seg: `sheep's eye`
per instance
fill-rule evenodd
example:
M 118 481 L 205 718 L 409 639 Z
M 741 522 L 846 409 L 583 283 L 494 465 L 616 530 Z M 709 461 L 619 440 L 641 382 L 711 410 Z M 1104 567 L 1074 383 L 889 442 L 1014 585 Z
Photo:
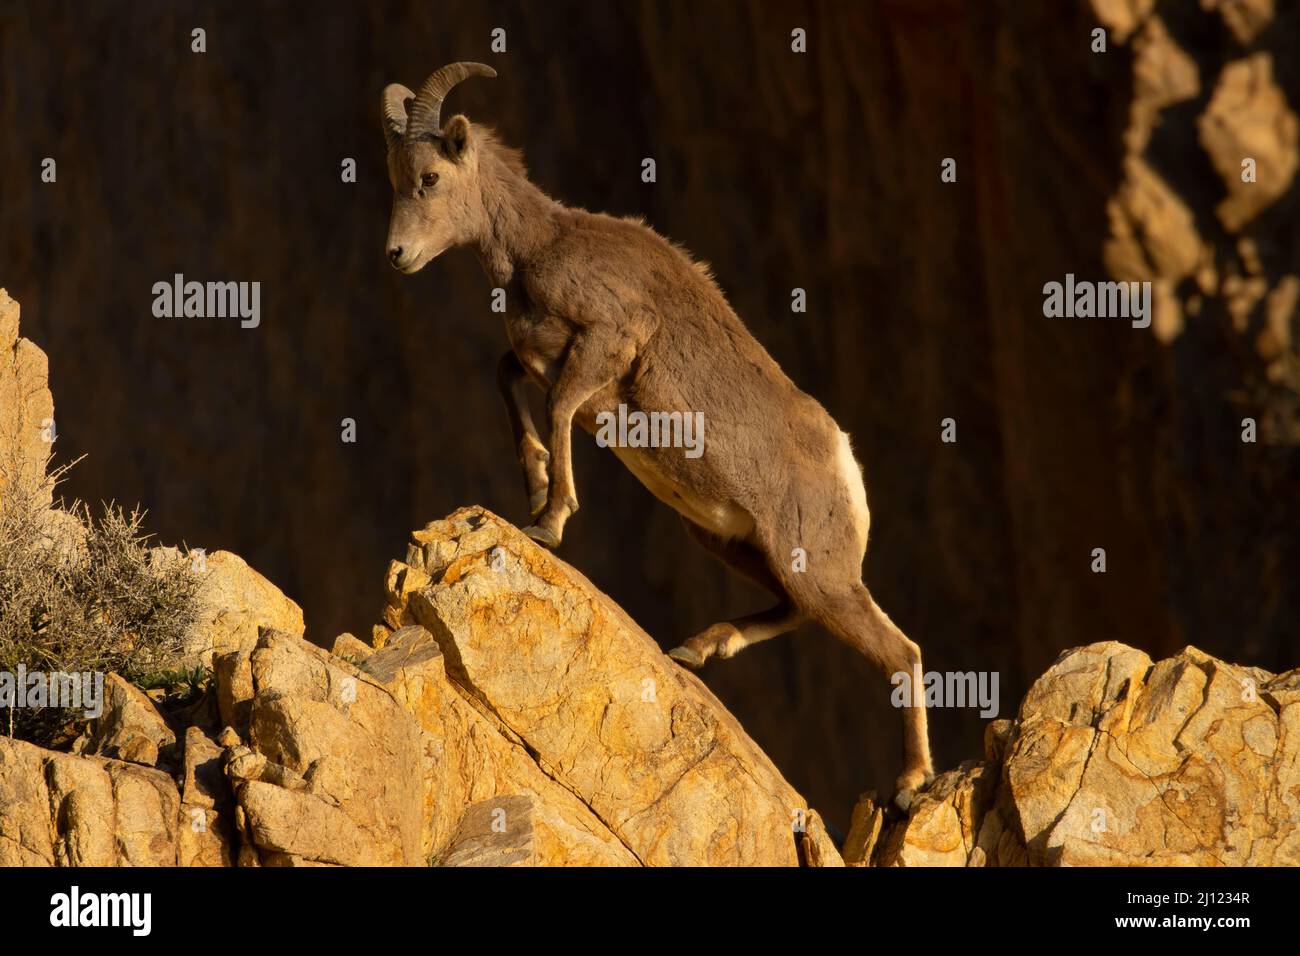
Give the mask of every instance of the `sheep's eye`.
M 427 188 L 433 186 L 438 180 L 438 174 L 434 172 L 422 174 L 421 181 L 422 186 Z

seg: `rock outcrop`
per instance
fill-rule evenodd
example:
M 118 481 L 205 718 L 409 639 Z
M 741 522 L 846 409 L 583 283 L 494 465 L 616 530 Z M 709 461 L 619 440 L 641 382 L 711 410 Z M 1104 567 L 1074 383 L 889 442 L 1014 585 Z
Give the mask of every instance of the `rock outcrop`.
M 263 864 L 413 865 L 421 862 L 421 773 L 417 727 L 391 694 L 300 638 L 267 629 L 249 656 L 253 693 L 242 743 L 227 742 L 225 771 L 235 791 L 237 822 L 248 852 Z
M 260 628 L 270 628 L 301 637 L 305 632 L 303 613 L 299 606 L 239 556 L 229 552 L 218 551 L 204 557 L 203 566 L 204 586 L 200 594 L 203 607 L 202 618 L 186 648 L 187 663 L 210 666 L 215 655 L 233 652 L 250 652 L 257 643 Z
M 235 791 L 242 862 L 268 864 L 602 865 L 797 865 L 803 859 L 830 866 L 840 859 L 820 820 L 703 684 L 665 657 L 653 640 L 578 573 L 497 517 L 473 507 L 417 531 L 405 562 L 390 568 L 386 619 L 403 626 L 378 628 L 374 648 L 344 634 L 332 656 L 294 636 L 264 628 L 255 648 L 216 657 L 217 695 L 226 729 L 226 773 Z
M 213 668 L 215 657 L 234 652 L 249 653 L 256 646 L 261 628 L 270 628 L 302 637 L 306 631 L 302 609 L 238 555 L 225 551 L 218 551 L 208 554 L 198 550 L 185 554 L 173 547 L 151 548 L 151 560 L 156 563 L 186 561 L 203 582 L 198 594 L 200 606 L 196 623 L 185 640 L 177 666 Z
M 49 509 L 52 501 L 53 481 L 46 473 L 46 466 L 56 434 L 52 393 L 48 385 L 48 361 L 44 352 L 32 342 L 19 335 L 20 306 L 0 287 L 0 515 L 11 501 L 22 501 L 34 510 Z M 66 525 L 50 512 L 51 537 L 58 541 Z
M 879 814 L 870 798 L 859 806 L 845 852 L 850 863 L 890 866 L 1108 865 L 1179 866 L 1300 865 L 1300 669 L 1278 675 L 1222 662 L 1189 647 L 1176 656 L 1154 664 L 1145 653 L 1112 641 L 1066 652 L 1031 689 L 1014 720 L 992 721 L 986 732 L 986 756 L 942 775 L 912 806 L 907 819 L 881 831 Z
M 100 755 L 152 767 L 157 766 L 161 753 L 176 744 L 176 736 L 146 694 L 117 674 L 108 674 L 104 682 L 103 714 L 91 721 L 81 736 L 73 744 L 73 753 Z
M 405 624 L 376 629 L 376 648 L 344 634 L 332 654 L 291 633 L 262 625 L 253 647 L 238 641 L 214 654 L 210 703 L 163 714 L 148 696 L 114 674 L 106 683 L 104 710 L 64 754 L 10 741 L 0 751 L 0 862 L 30 864 L 273 865 L 840 865 L 840 856 L 821 821 L 704 685 L 664 656 L 655 642 L 579 573 L 489 512 L 471 507 L 416 532 L 406 560 L 389 571 L 386 619 Z M 226 589 L 232 615 L 245 613 L 245 590 Z
M 690 674 L 658 670 L 657 650 L 615 668 L 603 655 L 644 638 L 628 621 L 611 637 L 603 597 L 548 576 L 560 563 L 500 521 L 474 508 L 425 530 L 424 542 L 449 559 L 412 611 L 441 629 L 442 645 L 424 625 L 407 625 L 357 665 L 282 632 L 266 630 L 246 659 L 250 675 L 246 725 L 213 738 L 197 725 L 186 729 L 177 775 L 97 754 L 57 754 L 19 741 L 0 741 L 0 865 L 438 865 L 442 866 L 840 864 L 840 855 L 816 817 Z M 1300 865 L 1300 670 L 1277 676 L 1215 660 L 1191 648 L 1158 664 L 1124 644 L 1104 643 L 1068 652 L 1036 683 L 1014 719 L 989 724 L 986 756 L 941 775 L 898 822 L 870 798 L 860 803 L 842 853 L 850 865 L 905 866 L 1120 865 Z M 520 564 L 514 581 L 590 603 L 591 619 L 563 604 L 583 637 L 566 644 L 537 617 L 518 629 L 499 615 L 537 614 L 523 597 L 484 604 L 492 579 L 465 583 L 491 567 L 498 547 Z M 109 741 L 126 726 L 158 727 L 142 713 L 127 722 L 116 716 L 149 703 L 116 690 L 102 723 L 83 739 Z M 561 652 L 540 671 L 528 641 L 542 635 Z M 620 681 L 642 690 L 641 668 L 652 674 L 655 700 L 620 696 Z M 513 636 L 519 663 L 485 664 Z M 221 669 L 224 692 L 239 697 L 236 667 Z M 619 712 L 643 705 L 662 705 L 664 715 Z
M 176 783 L 164 772 L 117 760 L 52 752 L 20 741 L 0 738 L 0 866 L 173 866 L 179 862 L 180 799 Z
M 30 341 L 19 336 L 19 306 L 4 289 L 0 289 L 0 509 L 11 496 L 35 496 L 48 508 L 52 498 L 52 484 L 47 477 L 45 467 L 53 439 L 53 400 L 48 384 L 48 361 L 43 351 Z
M 0 741 L 0 865 L 404 865 L 481 866 L 794 865 L 957 866 L 1072 865 L 1300 865 L 1300 670 L 1277 675 L 1220 661 L 1191 648 L 1160 662 L 1115 641 L 1069 651 L 1035 683 L 1014 718 L 988 724 L 985 756 L 939 776 L 900 820 L 869 796 L 858 805 L 844 846 L 837 847 L 813 811 L 700 681 L 665 657 L 653 640 L 579 573 L 484 509 L 470 507 L 415 532 L 405 560 L 389 568 L 384 617 L 371 646 L 342 634 L 332 654 L 291 633 L 263 626 L 254 645 L 215 654 L 211 697 L 183 711 L 188 727 L 159 712 L 149 697 L 116 676 L 107 681 L 104 710 L 65 754 L 14 741 Z
M 414 626 L 402 629 L 361 665 L 363 671 L 387 688 L 416 721 L 420 729 L 422 757 L 422 845 L 425 858 L 443 865 L 468 858 L 482 859 L 512 840 L 514 850 L 529 850 L 515 861 L 538 865 L 636 865 L 637 859 L 570 789 L 543 772 L 520 738 L 507 734 L 449 682 L 441 648 L 425 628 Z M 484 814 L 495 827 L 479 832 L 473 821 Z M 469 846 L 481 847 L 471 856 Z
M 655 642 L 581 574 L 486 510 L 470 507 L 416 532 L 404 563 L 390 567 L 386 620 L 411 621 L 426 628 L 441 650 L 441 668 L 450 687 L 500 739 L 528 757 L 527 775 L 540 806 L 563 810 L 544 794 L 560 788 L 576 797 L 582 832 L 617 842 L 632 859 L 648 865 L 795 865 L 803 839 L 825 850 L 825 860 L 837 858 L 819 818 L 704 685 L 665 656 Z M 468 792 L 476 783 L 468 777 L 453 784 Z M 394 634 L 411 641 L 409 627 Z M 510 775 L 497 788 L 509 793 Z M 395 642 L 381 634 L 386 650 Z

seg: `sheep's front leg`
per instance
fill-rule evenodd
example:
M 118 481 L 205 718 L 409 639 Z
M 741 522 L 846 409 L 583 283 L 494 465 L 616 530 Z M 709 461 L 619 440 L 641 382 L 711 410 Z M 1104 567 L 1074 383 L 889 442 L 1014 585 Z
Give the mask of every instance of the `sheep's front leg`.
M 579 507 L 572 471 L 571 450 L 571 434 L 574 415 L 594 395 L 622 375 L 630 366 L 635 356 L 635 347 L 625 338 L 586 328 L 576 336 L 569 348 L 558 375 L 547 396 L 550 437 L 549 487 L 546 504 L 534 525 L 524 529 L 524 533 L 545 546 L 555 548 L 561 543 L 564 525 Z
M 535 516 L 545 507 L 548 485 L 547 465 L 551 456 L 542 441 L 532 417 L 525 392 L 528 381 L 527 373 L 512 350 L 501 357 L 497 371 L 497 380 L 509 417 L 518 457 L 522 470 L 531 515 Z

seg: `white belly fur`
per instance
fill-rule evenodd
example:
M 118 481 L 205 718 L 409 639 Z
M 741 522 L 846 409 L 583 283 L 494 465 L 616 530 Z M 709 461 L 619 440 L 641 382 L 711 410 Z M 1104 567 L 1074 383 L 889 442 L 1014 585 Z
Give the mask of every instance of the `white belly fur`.
M 695 524 L 726 539 L 745 538 L 753 529 L 753 519 L 742 509 L 730 502 L 720 502 L 703 498 L 664 477 L 655 466 L 654 458 L 640 449 L 624 447 L 611 447 L 614 452 L 629 470 L 651 493 Z

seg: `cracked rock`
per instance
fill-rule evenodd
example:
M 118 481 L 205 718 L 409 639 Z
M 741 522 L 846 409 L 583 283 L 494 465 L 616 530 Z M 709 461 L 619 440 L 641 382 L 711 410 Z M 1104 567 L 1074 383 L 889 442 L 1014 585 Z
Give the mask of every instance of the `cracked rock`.
M 397 567 L 389 581 L 428 580 L 420 589 L 390 588 L 385 620 L 413 620 L 427 630 L 442 652 L 429 679 L 436 687 L 443 671 L 463 703 L 448 712 L 474 726 L 469 738 L 482 740 L 490 727 L 499 739 L 486 748 L 495 756 L 506 741 L 536 768 L 535 781 L 545 776 L 552 792 L 568 792 L 584 808 L 591 828 L 610 834 L 638 860 L 648 865 L 799 865 L 801 842 L 810 861 L 833 866 L 842 862 L 816 815 L 702 682 L 666 657 L 654 640 L 581 574 L 482 508 L 469 508 L 416 532 L 407 558 L 419 575 Z M 497 791 L 511 792 L 513 770 L 498 772 Z M 409 628 L 387 637 L 386 650 L 399 640 L 411 641 Z M 372 669 L 383 650 L 366 662 Z M 443 733 L 442 741 L 466 739 Z M 555 805 L 539 794 L 547 811 Z
M 1036 865 L 1271 866 L 1300 864 L 1300 669 L 1276 676 L 1259 669 L 1226 664 L 1191 647 L 1154 665 L 1144 653 L 1119 643 L 1108 642 L 1068 651 L 1034 685 L 1009 728 L 1003 721 L 989 736 L 987 758 L 943 775 L 882 838 L 874 861 L 879 865 Z

